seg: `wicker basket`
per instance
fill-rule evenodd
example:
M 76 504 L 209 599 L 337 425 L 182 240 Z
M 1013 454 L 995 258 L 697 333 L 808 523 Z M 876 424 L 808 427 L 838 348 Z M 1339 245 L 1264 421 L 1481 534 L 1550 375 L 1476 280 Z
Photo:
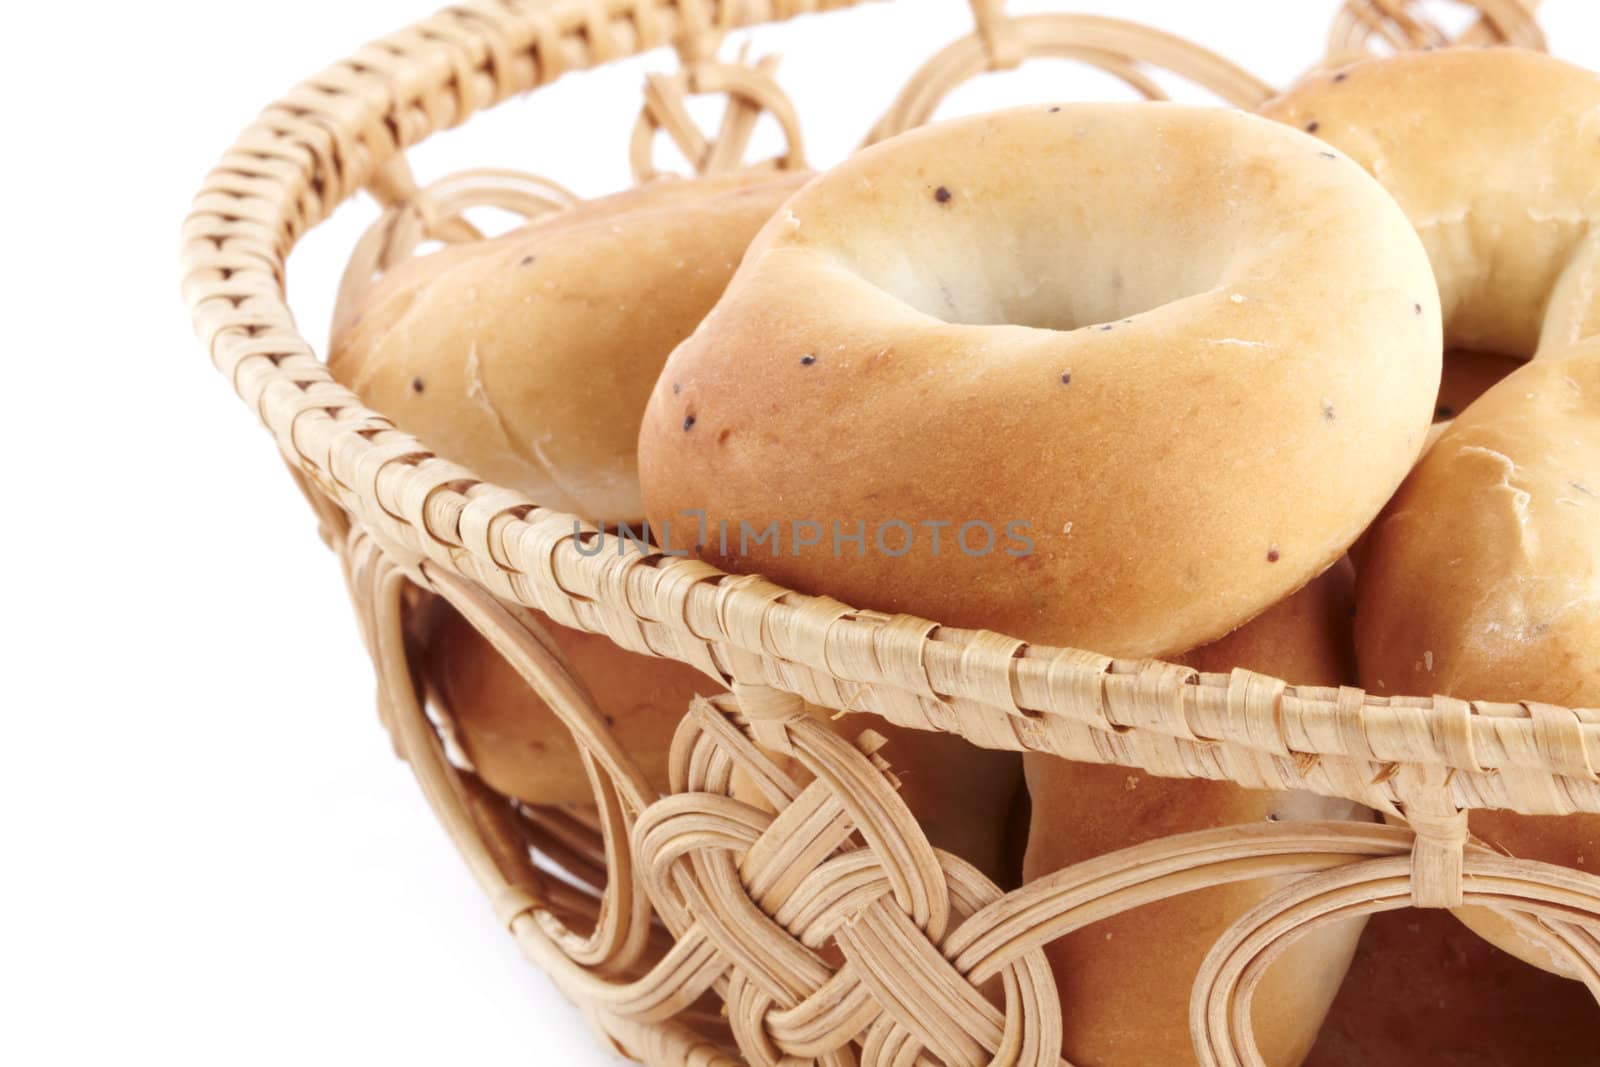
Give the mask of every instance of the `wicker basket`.
M 664 127 L 704 171 L 737 166 L 758 111 L 776 114 L 800 162 L 798 121 L 766 65 L 718 62 L 715 48 L 726 29 L 832 8 L 850 0 L 477 0 L 386 38 L 298 86 L 251 124 L 208 178 L 185 225 L 185 294 L 214 362 L 272 433 L 340 559 L 377 674 L 384 725 L 511 934 L 619 1051 L 652 1064 L 1059 1063 L 1061 1013 L 1042 945 L 1098 918 L 1181 892 L 1267 874 L 1293 877 L 1216 944 L 1197 979 L 1191 1025 L 1203 1064 L 1257 1063 L 1249 1023 L 1253 978 L 1296 936 L 1331 919 L 1411 906 L 1486 905 L 1564 945 L 1572 968 L 1600 997 L 1600 877 L 1499 855 L 1468 839 L 1465 809 L 1496 806 L 1533 814 L 1600 811 L 1600 711 L 1297 687 L 1246 671 L 1213 676 L 1163 662 L 1125 661 L 861 610 L 684 559 L 579 551 L 593 531 L 437 457 L 334 381 L 295 327 L 284 299 L 284 258 L 303 233 L 363 186 L 390 207 L 346 275 L 346 297 L 425 238 L 473 240 L 462 208 L 486 202 L 528 215 L 561 207 L 568 194 L 525 176 L 478 171 L 418 190 L 401 153 L 430 134 L 568 72 L 671 43 L 684 59 L 681 74 L 653 77 L 634 141 L 635 172 L 649 175 L 652 133 Z M 1272 824 L 1223 828 L 1145 844 L 1060 871 L 1006 895 L 965 862 L 929 847 L 868 735 L 853 745 L 803 715 L 804 702 L 962 735 L 980 745 L 1349 798 L 1386 813 L 1393 824 Z M 569 726 L 585 751 L 596 802 L 592 809 L 535 808 L 507 802 L 452 759 L 407 663 L 405 615 L 420 588 L 447 600 L 490 640 Z M 929 60 L 870 135 L 876 139 L 924 121 L 947 90 L 969 76 L 1045 53 L 1091 62 L 1156 96 L 1147 67 L 1164 66 L 1248 107 L 1272 89 L 1232 65 L 1181 40 L 1110 19 L 1049 14 L 1012 19 L 980 0 L 977 32 Z M 674 743 L 671 794 L 659 797 L 602 725 L 599 708 L 529 629 L 529 607 L 648 655 L 675 657 L 722 679 L 729 693 L 694 705 Z M 1437 44 L 1444 38 L 1398 0 L 1351 2 L 1334 27 L 1330 55 Z M 1543 45 L 1524 0 L 1482 0 L 1469 40 Z M 716 141 L 690 127 L 680 99 L 685 92 L 727 92 L 734 102 Z M 735 768 L 756 781 L 776 815 L 730 796 Z M 764 752 L 795 758 L 816 776 L 800 788 Z M 999 977 L 1005 997 L 993 1004 L 977 988 Z

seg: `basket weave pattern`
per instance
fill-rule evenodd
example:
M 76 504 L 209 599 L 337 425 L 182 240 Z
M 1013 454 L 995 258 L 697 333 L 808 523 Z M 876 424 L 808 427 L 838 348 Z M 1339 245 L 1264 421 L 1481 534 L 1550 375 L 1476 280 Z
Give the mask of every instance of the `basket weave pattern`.
M 1249 1005 L 1255 977 L 1297 936 L 1323 923 L 1394 907 L 1484 904 L 1564 945 L 1573 971 L 1600 997 L 1600 878 L 1499 855 L 1467 840 L 1465 810 L 1493 806 L 1537 815 L 1600 811 L 1600 710 L 1369 695 L 1355 688 L 1302 688 L 1244 670 L 1213 676 L 1158 661 L 1125 661 L 866 611 L 686 559 L 580 551 L 595 531 L 438 457 L 334 381 L 296 329 L 284 300 L 283 263 L 300 235 L 364 186 L 391 208 L 346 273 L 345 299 L 426 238 L 475 240 L 462 208 L 487 202 L 531 217 L 571 202 L 559 187 L 505 172 L 473 172 L 418 190 L 404 164 L 404 149 L 484 108 L 573 71 L 670 43 L 686 62 L 681 77 L 656 78 L 633 142 L 634 173 L 650 177 L 653 133 L 665 129 L 703 171 L 736 168 L 759 109 L 778 113 L 790 150 L 775 166 L 803 163 L 798 121 L 764 65 L 717 64 L 714 46 L 728 28 L 840 7 L 850 0 L 485 0 L 449 10 L 368 47 L 294 89 L 252 123 L 208 178 L 184 227 L 185 294 L 214 362 L 272 433 L 340 559 L 379 681 L 380 709 L 396 745 L 517 941 L 620 1050 L 657 1065 L 753 1063 L 1058 1063 L 1060 1007 L 1040 946 L 1080 926 L 1166 896 L 1262 875 L 1298 876 L 1217 944 L 1196 981 L 1191 1025 L 1204 1063 L 1253 1063 Z M 867 735 L 853 746 L 805 717 L 805 702 L 964 736 L 979 745 L 1351 798 L 1407 825 L 1287 824 L 1225 828 L 1151 843 L 1068 868 L 1006 895 L 965 862 L 931 848 L 894 790 L 892 764 Z M 593 810 L 513 806 L 455 763 L 408 669 L 404 614 L 413 586 L 447 599 L 505 656 L 578 737 L 595 790 Z M 1245 107 L 1273 91 L 1248 73 L 1179 39 L 1109 19 L 1054 14 L 1008 19 L 994 2 L 977 2 L 978 31 L 929 60 L 867 138 L 872 141 L 925 121 L 948 90 L 973 75 L 1044 54 L 1094 63 L 1154 98 L 1149 66 L 1170 69 Z M 609 734 L 582 685 L 529 632 L 529 608 L 637 651 L 691 663 L 724 682 L 729 695 L 696 703 L 673 747 L 671 794 L 660 798 Z M 1330 55 L 1440 43 L 1438 33 L 1397 0 L 1348 3 L 1331 35 Z M 1520 0 L 1494 0 L 1463 40 L 1543 46 L 1536 24 Z M 688 129 L 681 94 L 727 91 L 734 102 L 715 141 Z M 775 815 L 732 798 L 735 769 L 756 782 Z M 800 788 L 762 750 L 796 758 L 816 779 Z

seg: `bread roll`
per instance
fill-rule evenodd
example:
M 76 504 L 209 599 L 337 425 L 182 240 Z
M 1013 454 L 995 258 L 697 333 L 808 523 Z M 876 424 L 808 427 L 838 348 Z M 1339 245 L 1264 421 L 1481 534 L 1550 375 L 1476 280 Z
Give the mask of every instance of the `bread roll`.
M 1411 220 L 1427 248 L 1441 295 L 1445 345 L 1527 358 L 1539 350 L 1559 348 L 1600 331 L 1600 202 L 1595 182 L 1600 163 L 1600 74 L 1538 52 L 1496 47 L 1409 51 L 1313 74 L 1261 108 L 1261 113 L 1326 140 L 1379 178 Z
M 371 286 L 331 344 L 329 371 L 370 405 L 422 439 L 430 448 L 492 482 L 520 490 L 542 505 L 610 523 L 643 518 L 634 451 L 640 420 L 658 372 L 673 346 L 686 337 L 718 298 L 756 230 L 804 176 L 763 172 L 700 179 L 662 181 L 571 208 L 495 239 L 450 247 L 400 264 Z
M 640 433 L 640 465 L 650 519 L 710 561 L 849 603 L 1127 657 L 1179 652 L 1225 634 L 1298 588 L 1342 556 L 1413 464 L 1435 405 L 1441 349 L 1435 286 L 1420 242 L 1389 196 L 1356 165 L 1304 134 L 1236 112 L 1162 104 L 1065 104 L 984 115 L 917 129 L 870 147 L 797 192 L 760 235 L 718 307 L 667 362 Z M 703 539 L 684 531 L 686 510 L 704 511 L 713 534 Z M 779 538 L 741 544 L 741 526 Z
M 479 777 L 497 792 L 534 804 L 593 804 L 594 796 L 575 741 L 565 725 L 492 645 L 441 599 L 424 609 L 418 628 L 427 679 L 451 724 L 453 735 Z M 622 650 L 607 637 L 561 626 L 535 611 L 543 632 L 535 635 L 557 654 L 590 695 L 623 749 L 657 790 L 668 789 L 668 760 L 674 731 L 695 695 L 713 695 L 722 687 L 690 665 Z
M 1600 1007 L 1584 987 L 1532 967 L 1484 941 L 1443 910 L 1406 909 L 1374 915 L 1365 929 L 1349 972 L 1305 1067 L 1595 1067 L 1600 1064 Z
M 1231 924 L 1283 883 L 1275 879 L 1219 886 L 1141 907 L 1082 929 L 1046 946 L 1062 1000 L 1068 1061 L 1096 1067 L 1175 1067 L 1196 1062 L 1188 1025 L 1192 984 L 1205 955 Z M 1159 837 L 1260 820 L 1371 818 L 1359 805 L 1302 792 L 1284 793 L 1250 790 L 1221 781 L 1164 779 L 1119 766 L 1080 764 L 1038 754 L 1024 756 L 1033 813 L 1024 873 L 1027 881 L 1080 861 Z M 1308 685 L 1345 685 L 1353 674 L 1348 635 L 1353 577 L 1347 562 L 1342 563 L 1238 631 L 1179 659 L 1206 673 L 1245 667 Z M 1362 928 L 1356 919 L 1306 934 L 1270 969 L 1256 995 L 1253 1020 L 1260 1051 L 1269 1067 L 1292 1067 L 1304 1057 L 1343 978 Z
M 1362 684 L 1375 692 L 1513 702 L 1527 700 L 1578 707 L 1600 707 L 1600 339 L 1538 359 L 1514 372 L 1468 407 L 1431 448 L 1375 525 L 1362 563 L 1355 634 Z M 1600 873 L 1600 814 L 1537 818 L 1479 810 L 1470 814 L 1472 831 L 1513 854 Z M 1515 935 L 1487 912 L 1470 912 L 1462 917 L 1503 947 L 1540 966 L 1566 971 L 1548 951 Z

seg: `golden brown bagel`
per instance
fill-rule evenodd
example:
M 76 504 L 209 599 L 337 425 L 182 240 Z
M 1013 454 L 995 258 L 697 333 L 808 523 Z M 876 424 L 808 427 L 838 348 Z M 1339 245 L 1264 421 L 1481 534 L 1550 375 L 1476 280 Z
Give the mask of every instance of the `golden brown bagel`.
M 1420 449 L 1437 393 L 1440 348 L 1435 289 L 1420 242 L 1390 198 L 1358 167 L 1305 135 L 1243 113 L 1161 104 L 1071 104 L 1013 110 L 919 128 L 869 148 L 806 186 L 773 217 L 715 309 L 664 367 L 639 436 L 647 513 L 680 550 L 699 539 L 680 514 L 703 510 L 711 522 L 700 554 L 716 563 L 850 603 L 1122 656 L 1178 652 L 1222 635 L 1305 583 L 1340 557 L 1403 477 Z M 741 521 L 758 534 L 778 524 L 780 543 L 738 545 Z M 1024 523 L 1033 549 L 1007 535 Z
M 1540 358 L 1514 372 L 1468 407 L 1430 449 L 1375 525 L 1362 561 L 1355 635 L 1362 684 L 1375 692 L 1512 702 L 1528 700 L 1579 707 L 1600 707 L 1600 484 L 1600 339 Z M 1589 814 L 1537 818 L 1480 810 L 1469 817 L 1474 832 L 1512 854 L 1600 872 L 1600 816 Z M 1490 914 L 1475 911 L 1462 917 L 1501 946 L 1539 965 L 1565 973 L 1566 968 L 1547 951 L 1513 934 Z
M 489 642 L 449 605 L 437 600 L 425 608 L 417 629 L 430 686 L 450 720 L 455 738 L 480 778 L 495 791 L 534 804 L 593 804 L 595 799 L 576 744 L 566 726 Z M 532 613 L 542 626 L 541 638 L 590 694 L 623 749 L 657 790 L 668 788 L 668 759 L 673 734 L 694 696 L 718 693 L 722 687 L 694 668 L 674 660 L 660 659 L 621 649 L 606 636 L 562 627 L 539 613 Z
M 1140 908 L 1086 927 L 1046 946 L 1062 1000 L 1066 1059 L 1099 1067 L 1175 1067 L 1196 1062 L 1189 1030 L 1189 993 L 1204 956 L 1230 925 L 1282 883 L 1266 880 L 1216 887 Z M 1024 756 L 1032 802 L 1032 821 L 1024 871 L 1026 881 L 1105 853 L 1164 836 L 1266 819 L 1371 818 L 1359 805 L 1309 794 L 1250 790 L 1222 781 L 1163 779 L 1118 766 L 1078 764 L 1039 754 Z M 1347 562 L 1341 564 L 1238 631 L 1179 659 L 1204 672 L 1224 672 L 1237 666 L 1272 674 L 1297 684 L 1334 686 L 1347 683 L 1353 674 L 1348 635 L 1353 577 Z M 1297 941 L 1266 975 L 1255 999 L 1254 1027 L 1261 1053 L 1269 1067 L 1292 1067 L 1305 1056 L 1345 974 L 1362 927 L 1359 920 L 1319 930 Z
M 1440 288 L 1446 345 L 1527 357 L 1600 332 L 1600 90 L 1600 75 L 1541 53 L 1508 48 L 1464 48 L 1402 53 L 1314 74 L 1261 108 L 1261 113 L 1327 140 L 1377 176 L 1409 216 L 1427 247 Z
M 1372 916 L 1362 936 L 1354 960 L 1305 1067 L 1595 1067 L 1600 1064 L 1600 1007 L 1581 984 L 1560 979 L 1526 964 L 1482 940 L 1445 911 L 1406 909 Z
M 542 505 L 607 522 L 642 518 L 635 454 L 638 426 L 652 385 L 671 348 L 688 335 L 720 295 L 755 231 L 804 176 L 764 172 L 691 180 L 662 181 L 568 209 L 496 239 L 457 246 L 402 263 L 372 285 L 332 342 L 328 367 L 336 378 L 433 449 L 492 482 L 520 490 Z

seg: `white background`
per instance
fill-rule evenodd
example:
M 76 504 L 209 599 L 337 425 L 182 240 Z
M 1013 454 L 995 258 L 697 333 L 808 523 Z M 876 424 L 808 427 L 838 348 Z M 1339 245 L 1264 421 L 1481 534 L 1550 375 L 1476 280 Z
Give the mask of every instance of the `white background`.
M 3 487 L 5 728 L 0 794 L 0 1061 L 11 1063 L 206 1063 L 605 1064 L 580 1020 L 498 927 L 375 722 L 371 682 L 336 568 L 268 441 L 193 341 L 177 290 L 178 224 L 205 171 L 252 115 L 299 78 L 433 8 L 435 0 L 277 0 L 270 3 L 30 4 L 9 9 L 0 36 L 0 76 L 9 110 L 0 157 Z M 834 161 L 859 139 L 918 60 L 966 29 L 961 0 L 905 0 L 756 34 L 755 51 L 783 51 L 782 78 L 801 107 L 813 162 Z M 660 54 L 515 101 L 412 154 L 423 180 L 464 166 L 505 165 L 541 172 L 587 194 L 626 183 L 625 139 L 638 105 L 642 71 L 672 64 Z M 1282 86 L 1317 57 L 1335 0 L 1082 0 L 1080 7 L 1147 21 L 1196 39 Z M 342 257 L 376 210 L 363 198 L 308 238 L 290 262 L 290 299 L 305 335 L 321 349 Z M 963 90 L 942 115 L 1030 99 L 1126 95 L 1109 81 L 1046 61 Z M 1600 13 L 1592 0 L 1547 0 L 1544 20 L 1557 54 L 1600 67 Z

